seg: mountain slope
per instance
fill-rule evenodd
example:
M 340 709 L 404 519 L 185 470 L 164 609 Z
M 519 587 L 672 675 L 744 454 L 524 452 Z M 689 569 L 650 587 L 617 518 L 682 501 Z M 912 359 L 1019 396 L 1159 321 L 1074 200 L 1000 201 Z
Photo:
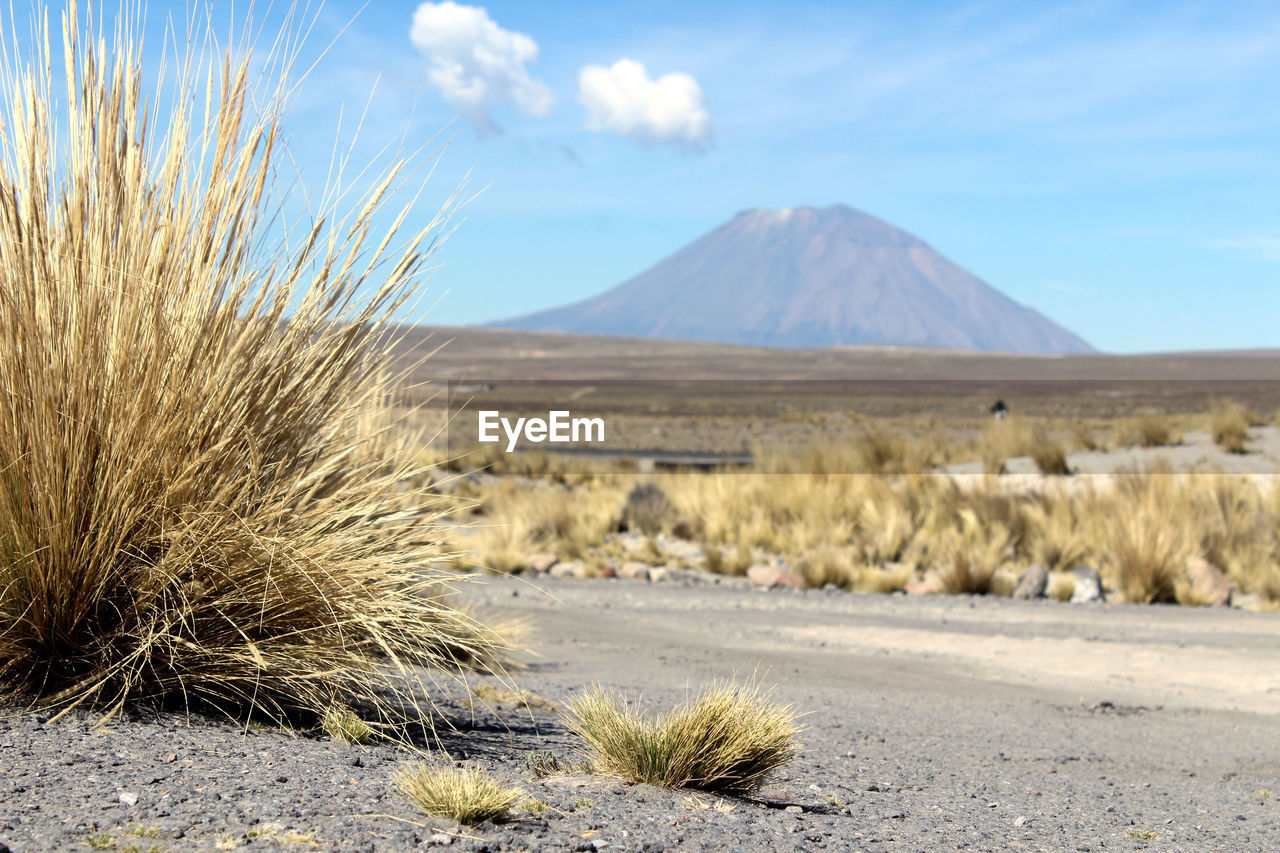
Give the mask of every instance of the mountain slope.
M 920 239 L 868 214 L 839 205 L 830 207 L 746 211 L 647 270 L 599 296 L 581 302 L 489 324 L 494 327 L 638 337 L 657 337 L 783 347 L 815 347 L 856 344 L 883 344 L 1029 353 L 1093 351 L 1085 341 L 1026 306 L 1020 305 L 937 253 Z

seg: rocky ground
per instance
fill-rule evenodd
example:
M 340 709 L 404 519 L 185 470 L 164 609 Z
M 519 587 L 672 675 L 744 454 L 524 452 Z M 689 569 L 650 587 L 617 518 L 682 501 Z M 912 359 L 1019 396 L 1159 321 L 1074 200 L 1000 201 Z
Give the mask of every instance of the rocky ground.
M 535 751 L 571 757 L 576 747 L 551 708 L 524 708 L 501 696 L 478 702 L 459 686 L 440 696 L 440 739 L 426 760 L 476 763 L 527 792 L 528 803 L 506 823 L 465 830 L 448 821 L 424 817 L 398 798 L 389 782 L 393 769 L 421 758 L 391 746 L 349 746 L 320 735 L 163 715 L 135 715 L 94 729 L 86 716 L 52 722 L 15 712 L 0 720 L 0 842 L 12 851 L 357 850 L 1041 850 L 1276 850 L 1280 836 L 1280 615 L 1227 609 L 1084 604 L 958 597 L 857 595 L 823 590 L 754 590 L 745 584 L 555 579 L 495 578 L 477 591 L 490 611 L 526 618 L 535 629 L 529 668 L 515 679 L 520 687 L 557 702 L 595 681 L 621 688 L 650 708 L 668 708 L 711 677 L 755 675 L 805 713 L 802 756 L 756 799 L 722 799 L 580 775 L 535 778 L 525 763 Z

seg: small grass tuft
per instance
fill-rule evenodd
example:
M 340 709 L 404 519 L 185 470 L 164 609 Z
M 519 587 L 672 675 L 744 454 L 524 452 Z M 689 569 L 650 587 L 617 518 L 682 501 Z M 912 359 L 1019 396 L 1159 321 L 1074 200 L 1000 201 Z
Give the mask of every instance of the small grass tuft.
M 1127 838 L 1149 840 L 1157 840 L 1161 837 L 1158 832 L 1151 830 L 1127 829 L 1125 833 Z
M 509 705 L 526 709 L 537 709 L 551 711 L 558 709 L 558 703 L 527 690 L 504 690 L 489 684 L 477 684 L 471 688 L 471 693 L 475 698 L 487 703 Z
M 473 825 L 501 819 L 524 794 L 522 790 L 505 786 L 481 769 L 433 768 L 419 763 L 416 767 L 399 769 L 391 778 L 406 800 L 428 815 L 454 818 L 461 824 Z
M 97 850 L 109 849 L 114 846 L 115 842 L 113 838 L 110 834 L 102 832 L 93 832 L 86 837 L 85 842 L 90 848 Z
M 323 730 L 336 740 L 340 740 L 349 744 L 358 744 L 365 743 L 375 735 L 374 729 L 351 710 L 345 707 L 335 706 L 326 710 L 321 721 Z
M 600 772 L 668 788 L 685 787 L 730 794 L 743 794 L 759 789 L 771 773 L 790 762 L 797 754 L 796 737 L 799 731 L 794 708 L 773 703 L 754 685 L 713 684 L 698 697 L 660 718 L 646 718 L 628 707 L 623 697 L 597 686 L 568 704 L 565 715 L 568 726 L 589 745 Z
M 564 771 L 564 766 L 555 753 L 548 751 L 536 751 L 529 754 L 525 760 L 525 767 L 537 778 L 544 778 L 548 776 L 556 775 Z
M 535 798 L 531 798 L 521 802 L 519 806 L 522 810 L 532 815 L 537 815 L 549 810 L 551 806 L 542 800 Z

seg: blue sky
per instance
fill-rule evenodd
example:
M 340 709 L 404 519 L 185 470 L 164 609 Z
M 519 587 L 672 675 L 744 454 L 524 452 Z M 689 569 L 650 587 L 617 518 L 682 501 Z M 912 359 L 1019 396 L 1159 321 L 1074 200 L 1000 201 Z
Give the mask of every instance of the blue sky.
M 1006 294 L 1043 312 L 1106 351 L 1137 351 L 1280 346 L 1280 9 L 1269 3 L 956 3 L 488 2 L 480 8 L 382 0 L 368 4 L 328 0 L 309 43 L 316 48 L 337 39 L 306 82 L 289 124 L 290 144 L 307 180 L 323 180 L 339 108 L 350 118 L 369 105 L 357 158 L 399 138 L 416 147 L 442 132 L 451 140 L 420 204 L 425 219 L 464 178 L 479 193 L 439 256 L 428 323 L 477 323 L 583 298 L 628 278 L 745 208 L 846 203 L 904 227 Z M 415 42 L 410 33 L 417 12 L 423 23 Z

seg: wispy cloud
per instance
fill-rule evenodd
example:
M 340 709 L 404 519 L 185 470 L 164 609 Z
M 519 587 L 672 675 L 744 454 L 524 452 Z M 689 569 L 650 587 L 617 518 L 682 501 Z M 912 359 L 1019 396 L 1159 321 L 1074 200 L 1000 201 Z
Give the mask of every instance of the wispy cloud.
M 490 110 L 499 103 L 511 103 L 521 113 L 531 116 L 545 116 L 556 101 L 551 89 L 532 76 L 528 66 L 538 60 L 538 45 L 530 36 L 501 28 L 483 8 L 463 5 L 447 0 L 441 3 L 423 2 L 414 13 L 410 34 L 411 42 L 431 63 L 427 81 L 462 115 L 483 132 L 497 132 Z
M 1259 259 L 1280 261 L 1280 237 L 1270 236 L 1249 236 L 1245 237 L 1212 241 L 1206 245 L 1212 248 L 1229 250 L 1250 257 Z

